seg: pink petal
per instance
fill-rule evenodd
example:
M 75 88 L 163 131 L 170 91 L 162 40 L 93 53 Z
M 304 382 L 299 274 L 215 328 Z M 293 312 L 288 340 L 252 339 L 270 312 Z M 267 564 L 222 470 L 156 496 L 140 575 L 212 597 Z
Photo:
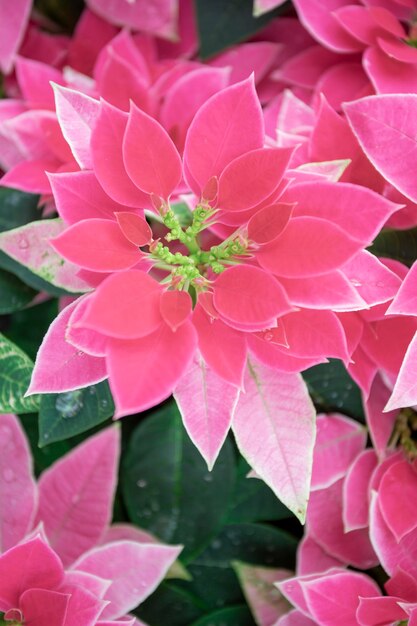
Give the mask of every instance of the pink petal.
M 281 618 L 278 621 L 274 626 L 317 626 L 317 622 L 313 621 L 298 610 L 292 610 Z
M 389 411 L 403 407 L 414 406 L 417 402 L 417 382 L 415 368 L 417 353 L 417 334 L 415 334 L 408 347 L 390 398 L 384 410 Z
M 367 251 L 362 250 L 345 264 L 342 268 L 344 274 L 356 288 L 359 294 L 367 304 L 372 306 L 386 302 L 392 298 L 397 292 L 401 284 L 401 280 L 395 273 L 391 271 L 374 256 Z
M 120 228 L 124 235 L 129 241 L 137 246 L 143 246 L 150 243 L 152 236 L 152 231 L 145 219 L 131 212 L 117 212 L 115 215 Z
M 66 594 L 54 591 L 43 589 L 36 589 L 32 588 L 25 591 L 20 598 L 20 607 L 24 616 L 24 623 L 30 626 L 44 626 L 46 623 L 49 626 L 65 626 L 67 622 L 66 617 L 70 596 Z
M 105 579 L 95 575 L 79 571 L 70 570 L 65 572 L 65 584 L 74 588 L 74 586 L 80 587 L 89 592 L 94 596 L 101 599 L 105 594 L 111 583 L 111 581 Z
M 393 430 L 398 411 L 383 412 L 390 396 L 390 391 L 382 380 L 379 373 L 375 378 L 369 391 L 369 395 L 364 404 L 366 419 L 369 429 L 373 445 L 380 458 L 384 458 L 387 446 Z
M 417 315 L 417 298 L 416 294 L 417 278 L 417 263 L 414 263 L 410 270 L 409 270 L 398 291 L 394 299 L 387 310 L 387 314 L 413 315 Z
M 345 5 L 345 0 L 295 0 L 294 4 L 299 18 L 304 27 L 311 33 L 313 37 L 326 47 L 337 52 L 354 52 L 361 49 L 363 46 L 345 31 L 335 18 L 332 12 Z
M 302 183 L 289 188 L 285 193 L 285 201 L 297 203 L 293 213 L 294 217 L 311 217 L 325 219 L 340 227 L 348 235 L 360 241 L 371 243 L 378 234 L 389 217 L 401 207 L 373 191 L 362 186 L 345 183 L 313 182 L 315 183 Z
M 285 347 L 280 346 L 272 341 L 273 333 L 269 341 L 269 334 L 267 331 L 263 337 L 256 333 L 251 333 L 247 339 L 249 349 L 261 362 L 274 369 L 281 372 L 292 373 L 297 373 L 320 363 L 328 361 L 323 357 L 317 357 L 301 358 L 290 355 Z
M 149 197 L 136 187 L 128 175 L 124 166 L 122 152 L 123 140 L 128 120 L 128 114 L 123 112 L 102 100 L 100 112 L 91 136 L 91 151 L 94 171 L 100 184 L 108 195 L 118 203 L 133 207 L 146 208 L 150 207 Z
M 360 296 L 349 280 L 345 276 L 342 270 L 337 270 L 323 275 L 300 279 L 292 278 L 280 278 L 280 282 L 284 288 L 291 303 L 298 306 L 313 309 L 330 309 L 334 311 L 342 311 L 357 310 L 366 307 L 366 303 Z
M 247 226 L 248 230 L 248 238 L 258 244 L 264 244 L 269 242 L 279 236 L 286 226 L 293 212 L 294 204 L 277 203 L 263 208 L 256 212 L 250 219 Z
M 37 536 L 31 540 L 21 543 L 4 553 L 0 558 L 0 578 L 1 582 L 0 610 L 4 611 L 11 607 L 18 607 L 20 597 L 24 591 L 34 588 L 45 589 L 56 589 L 64 579 L 64 571 L 61 561 L 51 548 Z
M 400 567 L 415 578 L 417 577 L 416 557 L 417 553 L 415 532 L 412 532 L 399 543 L 396 540 L 394 536 L 388 527 L 381 512 L 376 494 L 375 494 L 371 501 L 370 514 L 370 526 L 369 531 L 372 544 L 382 566 L 387 573 L 391 575 Z
M 39 502 L 38 519 L 44 523 L 46 533 L 51 545 L 59 555 L 66 567 L 82 554 L 96 544 L 111 520 L 113 499 L 115 491 L 118 462 L 120 451 L 119 432 L 117 428 L 109 428 L 87 440 L 58 461 L 42 474 L 39 483 Z
M 212 176 L 219 176 L 227 164 L 240 155 L 263 146 L 263 135 L 264 129 L 261 108 L 255 90 L 252 77 L 225 89 L 210 98 L 199 110 L 190 125 L 185 144 L 184 159 L 191 177 L 185 172 L 187 181 L 196 193 L 201 190 Z M 242 134 L 242 128 L 247 129 Z
M 68 143 L 77 162 L 82 169 L 91 169 L 92 165 L 90 142 L 92 129 L 98 117 L 100 109 L 100 103 L 96 100 L 80 92 L 64 87 L 58 85 L 54 85 L 55 100 L 57 115 L 63 134 Z
M 228 69 L 220 69 L 203 66 L 186 74 L 178 79 L 168 91 L 163 101 L 160 112 L 160 121 L 174 139 L 179 150 L 183 149 L 186 133 L 191 122 L 197 112 L 204 103 L 227 85 L 229 74 Z
M 397 623 L 404 618 L 408 617 L 407 613 L 399 606 L 398 602 L 399 598 L 389 597 L 361 597 L 359 605 L 356 614 L 360 624 L 364 626 L 373 626 L 376 624 L 388 624 Z
M 65 583 L 60 587 L 60 591 L 70 594 L 70 596 L 66 618 L 64 626 L 78 626 L 81 624 L 84 626 L 96 626 L 97 620 L 106 606 L 107 602 L 98 598 L 89 591 L 77 585 L 68 584 L 66 575 Z
M 314 455 L 312 479 L 312 490 L 325 489 L 346 475 L 349 466 L 366 445 L 366 431 L 359 423 L 347 417 L 337 414 L 319 415 L 317 419 L 317 438 L 314 450 Z
M 343 478 L 324 489 L 311 492 L 308 509 L 307 520 L 309 532 L 313 538 L 327 553 L 345 563 L 361 569 L 368 569 L 376 565 L 378 561 L 370 542 L 367 530 L 361 529 L 345 533 L 343 525 L 342 511 Z
M 343 327 L 336 315 L 330 311 L 323 311 L 303 309 L 288 314 L 283 317 L 287 343 L 291 355 L 303 358 L 322 356 L 329 357 L 340 358 L 344 360 L 348 360 L 348 350 Z
M 25 100 L 31 108 L 54 109 L 54 95 L 50 82 L 60 85 L 64 84 L 62 73 L 53 67 L 35 60 L 22 57 L 17 57 L 16 62 L 16 77 L 24 100 Z
M 193 315 L 193 323 L 197 331 L 198 335 L 199 348 L 203 357 L 210 369 L 226 381 L 238 387 L 242 385 L 243 374 L 246 364 L 246 357 L 247 351 L 245 334 L 229 326 L 219 319 L 212 317 L 204 311 L 200 303 L 202 300 L 202 294 L 199 295 L 199 304 L 195 309 Z
M 245 563 L 237 562 L 234 567 L 237 574 L 244 593 L 252 613 L 256 619 L 256 623 L 260 626 L 273 626 L 278 618 L 288 612 L 289 607 L 286 598 L 283 597 L 273 584 L 292 575 L 292 572 L 282 569 L 277 569 L 266 567 L 249 565 Z
M 113 582 L 103 598 L 111 603 L 103 609 L 102 619 L 113 619 L 119 617 L 133 609 L 154 591 L 164 577 L 167 571 L 181 551 L 181 547 L 160 545 L 144 544 L 125 540 L 119 541 L 95 548 L 83 556 L 73 565 L 73 569 L 82 571 L 102 576 Z
M 270 196 L 279 185 L 288 165 L 293 151 L 289 149 L 282 149 L 278 148 L 272 149 L 262 148 L 245 153 L 229 163 L 220 175 L 217 206 L 226 211 L 240 211 L 254 207 Z
M 17 164 L 4 175 L 1 180 L 1 185 L 21 190 L 26 192 L 38 194 L 50 194 L 50 187 L 46 171 L 56 171 L 61 164 L 58 160 L 54 160 L 51 156 L 50 160 L 40 159 L 25 161 Z
M 234 412 L 239 395 L 239 389 L 221 378 L 205 364 L 202 358 L 197 356 L 174 390 L 174 396 L 182 416 L 183 422 L 189 436 L 198 449 L 211 470 L 216 460 L 231 425 Z
M 347 473 L 343 488 L 343 519 L 344 527 L 347 532 L 368 526 L 369 498 L 369 486 L 371 475 L 377 464 L 378 460 L 376 453 L 373 449 L 368 449 L 360 453 L 350 467 Z
M 233 421 L 233 429 L 240 451 L 254 470 L 273 490 L 282 502 L 304 522 L 311 475 L 312 455 L 315 436 L 315 412 L 304 383 L 299 376 L 282 374 L 277 378 L 276 371 L 256 362 L 252 362 L 248 367 L 245 383 L 245 393 L 240 396 Z
M 7 3 L 2 2 L 0 8 L 0 22 L 2 25 L 2 37 L 0 43 L 0 68 L 7 75 L 12 69 L 16 54 L 22 42 L 26 27 L 28 23 L 32 5 L 31 0 L 18 0 L 12 11 Z
M 363 66 L 371 81 L 377 93 L 382 94 L 406 94 L 415 93 L 417 86 L 417 68 L 415 63 L 406 63 L 399 61 L 388 53 L 385 53 L 381 47 L 371 47 L 364 51 L 363 60 Z
M 68 228 L 56 238 L 50 240 L 55 250 L 63 257 L 75 264 L 91 271 L 110 272 L 131 268 L 138 263 L 142 255 L 141 251 L 125 237 L 117 223 L 108 219 L 87 219 L 76 223 Z
M 161 293 L 159 306 L 161 314 L 164 320 L 174 332 L 190 317 L 192 310 L 192 299 L 188 292 L 182 291 L 165 291 Z
M 118 339 L 109 339 L 107 362 L 109 371 L 110 383 L 117 409 L 117 417 L 141 411 L 156 405 L 170 395 L 189 365 L 195 351 L 197 340 L 195 330 L 190 322 L 185 322 L 174 333 L 166 324 L 162 324 L 157 330 L 143 338 L 129 341 Z
M 323 274 L 339 268 L 359 251 L 363 244 L 353 239 L 338 226 L 325 219 L 311 217 L 297 217 L 291 219 L 282 234 L 277 237 L 274 241 L 257 251 L 256 257 L 262 267 L 280 276 L 291 278 L 301 278 Z
M 214 305 L 222 316 L 234 322 L 250 325 L 255 324 L 263 324 L 268 327 L 273 319 L 288 312 L 291 308 L 284 291 L 274 277 L 263 270 L 253 266 L 238 265 L 230 268 L 223 272 L 216 280 L 213 285 L 214 295 Z
M 313 617 L 323 626 L 333 626 L 337 622 L 342 623 L 346 626 L 357 626 L 356 611 L 359 604 L 359 597 L 371 597 L 380 594 L 379 588 L 373 580 L 367 576 L 354 572 L 341 573 L 325 576 L 315 580 L 310 580 L 302 583 L 307 602 Z
M 123 210 L 123 206 L 115 202 L 105 193 L 99 184 L 93 172 L 87 171 L 75 172 L 51 174 L 48 175 L 58 212 L 60 216 L 66 223 L 71 225 L 84 219 L 99 218 L 114 218 L 114 212 Z
M 23 430 L 16 416 L 3 414 L 0 417 L 0 554 L 19 543 L 32 528 L 37 502 L 37 488 L 33 473 L 33 463 L 28 443 Z
M 135 270 L 128 270 L 123 272 L 109 276 L 100 286 L 89 301 L 89 305 L 83 318 L 79 321 L 79 325 L 113 337 L 128 339 L 143 337 L 156 330 L 163 320 L 159 310 L 159 301 L 162 288 L 158 282 L 143 271 Z
M 42 393 L 54 393 L 73 390 L 100 382 L 107 377 L 106 368 L 104 359 L 90 356 L 74 348 L 65 338 L 66 329 L 72 312 L 78 303 L 74 302 L 66 307 L 58 316 L 50 326 L 39 349 L 30 385 L 27 394 Z
M 369 97 L 347 104 L 345 108 L 348 119 L 366 155 L 379 172 L 396 188 L 413 201 L 417 201 L 417 186 L 412 161 L 417 151 L 415 112 L 417 108 L 417 95 L 411 94 L 393 94 Z
M 298 546 L 297 553 L 297 573 L 299 576 L 303 576 L 318 572 L 324 572 L 333 567 L 342 566 L 342 563 L 337 559 L 327 554 L 319 544 L 309 535 L 305 535 Z
M 171 39 L 175 38 L 176 34 L 177 0 L 139 0 L 133 4 L 124 2 L 126 0 L 88 0 L 87 5 L 96 13 L 102 17 L 107 21 L 117 26 L 126 27 L 135 30 L 143 30 L 152 34 Z
M 150 194 L 155 194 L 167 200 L 180 182 L 182 174 L 181 159 L 172 141 L 167 133 L 158 122 L 139 109 L 132 103 L 123 143 L 123 158 L 127 173 L 135 185 L 144 192 Z
M 77 301 L 77 305 L 73 309 L 67 325 L 65 337 L 67 341 L 80 350 L 92 356 L 100 357 L 105 356 L 106 352 L 107 337 L 91 329 L 85 329 L 78 326 L 79 321 L 83 317 L 85 312 L 88 307 L 89 297 L 85 296 Z
M 414 496 L 417 483 L 417 475 L 413 466 L 409 465 L 407 461 L 402 461 L 392 465 L 386 471 L 381 481 L 378 492 L 378 500 L 380 509 L 385 521 L 398 543 L 406 535 L 417 528 L 417 505 Z

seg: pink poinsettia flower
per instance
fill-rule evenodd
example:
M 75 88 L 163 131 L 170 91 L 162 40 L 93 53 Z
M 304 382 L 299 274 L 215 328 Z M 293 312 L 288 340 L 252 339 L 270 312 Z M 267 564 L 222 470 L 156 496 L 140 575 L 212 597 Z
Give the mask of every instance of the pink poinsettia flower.
M 360 2 L 352 2 L 348 0 L 326 0 L 320 4 L 312 3 L 307 0 L 295 0 L 295 6 L 301 22 L 318 41 L 331 50 L 340 53 L 363 53 L 362 64 L 365 72 L 378 93 L 408 93 L 417 83 L 417 54 L 414 47 L 415 37 L 413 19 L 414 3 L 391 0 L 383 3 L 364 0 Z
M 155 406 L 175 391 L 188 432 L 211 467 L 232 424 L 239 444 L 254 468 L 292 509 L 304 519 L 314 437 L 311 403 L 298 372 L 332 356 L 349 362 L 351 348 L 340 316 L 342 312 L 361 309 L 391 298 L 398 285 L 393 286 L 391 272 L 364 250 L 398 206 L 374 192 L 352 184 L 323 181 L 292 183 L 285 177 L 293 149 L 265 148 L 263 114 L 251 79 L 247 79 L 213 95 L 197 112 L 187 132 L 182 158 L 164 127 L 133 104 L 128 114 L 102 100 L 89 123 L 83 115 L 85 95 L 59 89 L 63 101 L 60 122 L 63 133 L 84 171 L 50 176 L 58 210 L 69 226 L 51 242 L 58 254 L 81 268 L 79 273 L 95 289 L 64 309 L 50 328 L 39 351 L 29 393 L 68 391 L 109 378 L 118 417 Z M 260 395 L 257 380 L 263 379 L 268 390 L 268 402 L 275 406 L 286 385 L 306 422 L 300 442 L 305 458 L 300 474 L 289 484 L 273 467 L 296 473 L 272 444 L 270 453 L 256 446 L 246 426 Z M 179 188 L 188 190 L 192 209 L 188 225 L 182 227 L 173 207 Z M 209 408 L 206 398 L 220 395 L 231 397 L 220 413 Z M 199 411 L 189 411 L 192 391 L 211 384 L 205 395 L 197 394 Z M 264 414 L 263 428 L 271 430 L 264 403 L 256 409 Z M 275 417 L 285 431 L 282 410 Z M 356 288 L 357 276 L 363 276 L 364 287 Z M 253 386 L 253 397 L 239 392 Z M 277 427 L 267 437 L 272 442 L 278 433 Z M 279 370 L 281 376 L 282 386 L 272 375 Z M 152 227 L 143 219 L 144 208 L 149 216 Z M 387 287 L 385 296 L 377 283 Z M 269 460 L 278 453 L 275 466 Z
M 82 622 L 84 626 L 107 625 L 120 623 L 139 624 L 126 614 L 146 598 L 158 585 L 179 554 L 181 547 L 163 545 L 147 533 L 129 525 L 109 526 L 116 483 L 120 445 L 118 429 L 110 428 L 87 440 L 58 461 L 42 474 L 37 485 L 33 476 L 32 461 L 27 441 L 17 418 L 11 415 L 0 415 L 1 478 L 0 483 L 0 509 L 3 513 L 0 517 L 0 590 L 0 609 L 5 615 L 4 619 L 40 626 L 45 623 L 61 626 L 72 626 Z M 8 515 L 6 502 L 14 501 L 12 516 Z
M 248 348 L 265 363 L 286 371 L 298 371 L 330 355 L 348 360 L 348 351 L 340 321 L 332 311 L 358 309 L 368 306 L 349 281 L 364 248 L 397 206 L 370 191 L 350 185 L 323 183 L 288 185 L 283 179 L 291 154 L 291 149 L 265 149 L 262 114 L 250 80 L 221 91 L 197 112 L 187 135 L 183 163 L 172 141 L 158 123 L 134 106 L 128 115 L 103 102 L 90 137 L 74 133 L 75 126 L 62 117 L 63 131 L 80 162 L 93 165 L 93 171 L 52 177 L 58 209 L 65 219 L 74 223 L 52 243 L 60 254 L 89 272 L 101 272 L 104 278 L 95 292 L 75 305 L 67 338 L 84 327 L 84 339 L 74 340 L 77 348 L 85 350 L 85 385 L 105 376 L 98 363 L 105 362 L 120 414 L 148 408 L 169 395 L 191 362 L 198 341 L 203 357 L 219 376 L 234 384 L 240 385 Z M 200 203 L 187 230 L 183 230 L 168 203 L 182 179 L 183 175 Z M 166 239 L 181 244 L 175 253 L 154 238 L 151 229 L 139 214 L 114 210 L 122 205 L 157 209 L 169 231 Z M 147 354 L 159 368 L 158 384 L 150 385 L 155 373 L 151 361 L 142 386 L 132 385 L 121 370 L 124 352 L 132 360 Z M 93 211 L 89 220 L 74 216 L 74 184 L 79 197 L 91 197 L 100 185 L 109 196 L 109 213 Z M 200 246 L 198 235 L 214 217 L 226 224 L 230 237 L 206 250 Z M 149 269 L 149 263 L 170 273 L 162 286 Z M 321 282 L 336 294 L 330 304 L 324 292 L 318 297 L 317 284 Z M 47 391 L 36 370 L 31 391 Z M 358 218 L 352 220 L 352 206 L 367 204 L 370 213 L 353 212 Z M 192 302 L 187 290 L 191 286 L 197 293 L 197 303 L 191 319 Z M 325 324 L 330 337 L 308 330 Z M 213 353 L 212 341 L 216 333 L 224 338 Z M 100 335 L 101 348 L 89 346 L 88 329 L 95 343 Z M 369 270 L 371 261 L 384 273 L 375 258 L 362 257 Z M 223 144 L 224 128 L 228 127 L 229 144 Z M 110 313 L 114 302 L 119 302 L 119 314 Z M 243 126 L 250 129 L 243 137 L 239 128 Z M 170 357 L 176 360 L 176 368 L 169 367 Z M 168 363 L 163 376 L 160 367 L 163 362 Z M 69 322 L 69 310 L 62 314 Z M 62 386 L 74 384 L 62 379 Z

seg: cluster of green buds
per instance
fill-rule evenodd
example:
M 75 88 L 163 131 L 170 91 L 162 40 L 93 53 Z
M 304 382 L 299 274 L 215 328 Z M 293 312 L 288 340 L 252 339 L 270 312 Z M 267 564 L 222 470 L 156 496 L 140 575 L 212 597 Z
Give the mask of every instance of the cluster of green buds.
M 164 225 L 169 231 L 165 237 L 166 242 L 180 241 L 187 249 L 189 254 L 183 254 L 179 252 L 171 252 L 170 248 L 158 240 L 153 241 L 149 247 L 150 255 L 157 268 L 169 271 L 171 275 L 166 280 L 171 282 L 176 289 L 187 289 L 191 284 L 197 292 L 208 287 L 210 281 L 207 275 L 209 269 L 215 274 L 219 274 L 225 270 L 228 265 L 232 265 L 242 261 L 242 257 L 249 256 L 249 243 L 242 233 L 237 232 L 220 244 L 211 246 L 209 250 L 202 250 L 200 246 L 199 234 L 213 223 L 212 219 L 217 211 L 207 204 L 200 204 L 193 210 L 191 223 L 182 226 L 179 218 L 175 211 L 169 206 L 161 207 L 160 214 Z

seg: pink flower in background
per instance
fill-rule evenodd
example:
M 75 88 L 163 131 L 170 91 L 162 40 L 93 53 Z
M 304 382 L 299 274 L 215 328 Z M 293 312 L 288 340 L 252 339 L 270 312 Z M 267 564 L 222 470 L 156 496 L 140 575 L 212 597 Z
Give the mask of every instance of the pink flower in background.
M 118 429 L 110 428 L 87 440 L 42 473 L 38 485 L 34 480 L 30 453 L 27 442 L 17 418 L 11 415 L 0 415 L 1 480 L 0 485 L 0 542 L 2 554 L 0 558 L 0 610 L 6 614 L 4 618 L 26 623 L 70 626 L 81 623 L 85 626 L 118 624 L 120 619 L 128 624 L 139 624 L 135 619 L 124 615 L 139 604 L 155 589 L 177 557 L 181 548 L 158 543 L 152 536 L 129 525 L 109 526 L 116 483 L 120 445 Z

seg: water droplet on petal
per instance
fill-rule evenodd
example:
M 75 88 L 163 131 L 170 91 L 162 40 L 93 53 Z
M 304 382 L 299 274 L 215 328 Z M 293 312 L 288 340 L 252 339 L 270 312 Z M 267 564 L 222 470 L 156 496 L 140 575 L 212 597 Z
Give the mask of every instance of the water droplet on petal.
M 29 247 L 29 243 L 28 239 L 24 236 L 21 236 L 18 241 L 18 247 L 21 249 L 26 249 Z

